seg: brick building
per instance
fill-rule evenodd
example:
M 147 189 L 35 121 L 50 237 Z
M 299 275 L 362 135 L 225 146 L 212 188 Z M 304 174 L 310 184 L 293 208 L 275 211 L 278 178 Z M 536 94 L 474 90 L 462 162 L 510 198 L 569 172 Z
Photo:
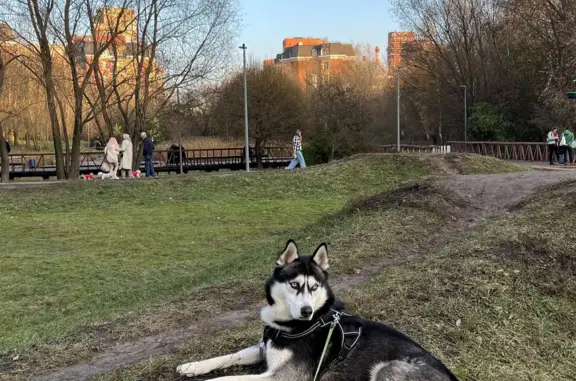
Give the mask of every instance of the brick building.
M 415 36 L 414 32 L 390 32 L 388 35 L 388 41 L 387 58 L 389 74 L 390 76 L 394 76 L 398 67 L 400 67 L 403 61 L 403 57 L 405 49 L 406 43 L 411 43 L 415 41 Z
M 104 43 L 110 41 L 112 35 L 116 35 L 114 40 L 111 45 L 98 59 L 99 69 L 105 82 L 110 81 L 115 73 L 118 80 L 134 79 L 138 65 L 138 60 L 142 60 L 142 70 L 145 71 L 148 65 L 149 58 L 148 51 L 140 52 L 137 43 L 137 22 L 134 10 L 128 9 L 110 7 L 108 8 L 102 8 L 98 10 L 95 23 L 96 39 L 99 43 Z M 76 45 L 81 53 L 82 58 L 85 64 L 90 64 L 94 58 L 94 43 L 91 35 L 74 36 Z M 152 78 L 156 74 L 161 74 L 162 70 L 155 60 L 155 65 Z
M 315 86 L 319 83 L 328 79 L 330 75 L 336 75 L 350 67 L 356 62 L 356 53 L 352 45 L 338 42 L 329 42 L 326 38 L 300 37 L 292 37 L 284 39 L 283 44 L 283 52 L 277 55 L 275 59 L 268 59 L 264 61 L 264 65 L 278 65 L 288 73 L 295 76 L 304 89 L 309 85 Z
M 416 38 L 415 33 L 413 32 L 392 32 L 388 34 L 388 46 L 387 57 L 389 74 L 392 78 L 396 75 L 396 71 L 399 67 L 407 62 L 411 56 L 420 52 L 430 52 L 434 47 L 434 43 L 428 40 Z

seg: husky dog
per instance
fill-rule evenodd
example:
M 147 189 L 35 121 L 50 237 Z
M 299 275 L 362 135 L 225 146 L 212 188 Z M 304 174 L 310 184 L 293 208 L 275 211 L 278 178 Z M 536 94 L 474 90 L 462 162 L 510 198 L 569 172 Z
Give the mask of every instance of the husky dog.
M 261 310 L 261 318 L 266 325 L 261 343 L 233 354 L 181 365 L 177 369 L 178 373 L 190 377 L 206 374 L 216 370 L 238 365 L 252 365 L 266 361 L 267 371 L 258 375 L 242 375 L 217 378 L 211 381 L 337 381 L 459 381 L 446 366 L 410 338 L 388 326 L 347 314 L 342 304 L 337 301 L 327 281 L 329 264 L 326 244 L 321 244 L 311 256 L 300 256 L 296 243 L 290 239 L 281 255 L 272 276 L 266 284 L 266 294 L 268 305 Z

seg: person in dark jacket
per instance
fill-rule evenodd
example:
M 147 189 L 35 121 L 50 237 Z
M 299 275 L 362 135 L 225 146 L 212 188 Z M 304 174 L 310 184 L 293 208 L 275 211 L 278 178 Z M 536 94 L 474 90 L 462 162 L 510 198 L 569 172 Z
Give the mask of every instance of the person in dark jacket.
M 145 161 L 145 165 L 146 177 L 153 177 L 155 176 L 153 160 L 154 144 L 153 139 L 147 136 L 146 132 L 141 132 L 141 136 L 143 140 L 143 153 Z
M 11 151 L 11 147 L 10 143 L 6 140 L 5 142 L 6 148 L 8 155 Z

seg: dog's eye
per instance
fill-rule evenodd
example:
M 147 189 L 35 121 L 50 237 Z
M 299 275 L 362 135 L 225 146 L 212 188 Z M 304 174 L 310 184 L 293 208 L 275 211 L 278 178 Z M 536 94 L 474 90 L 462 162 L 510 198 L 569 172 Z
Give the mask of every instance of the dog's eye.
M 290 283 L 290 286 L 294 289 L 298 289 L 299 287 L 299 283 L 295 282 L 291 282 L 293 283 Z
M 313 285 L 310 289 L 311 291 L 315 291 L 320 287 L 318 286 L 320 285 L 317 284 Z

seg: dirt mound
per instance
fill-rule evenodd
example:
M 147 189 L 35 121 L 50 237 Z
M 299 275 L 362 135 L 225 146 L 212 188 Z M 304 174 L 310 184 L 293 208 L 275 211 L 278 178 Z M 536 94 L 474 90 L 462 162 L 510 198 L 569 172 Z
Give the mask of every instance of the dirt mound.
M 344 209 L 343 213 L 348 214 L 360 211 L 380 211 L 391 208 L 400 207 L 412 208 L 427 211 L 440 216 L 456 218 L 462 217 L 467 213 L 469 213 L 470 203 L 463 198 L 443 187 L 432 182 L 426 181 L 420 181 L 407 184 L 396 189 L 365 198 L 362 198 L 351 201 Z

